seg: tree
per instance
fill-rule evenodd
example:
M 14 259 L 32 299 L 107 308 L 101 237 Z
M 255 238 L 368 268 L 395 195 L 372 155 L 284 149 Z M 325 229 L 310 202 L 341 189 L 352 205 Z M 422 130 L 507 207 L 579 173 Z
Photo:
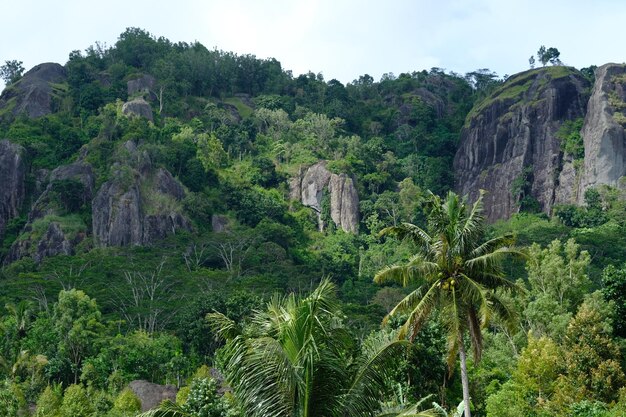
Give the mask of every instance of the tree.
M 95 300 L 86 295 L 83 291 L 73 289 L 68 291 L 63 290 L 59 294 L 59 299 L 54 308 L 54 324 L 60 340 L 58 348 L 59 352 L 70 360 L 72 370 L 74 377 L 74 383 L 77 383 L 82 361 L 93 350 L 94 339 L 102 332 L 101 314 Z
M 500 263 L 506 255 L 521 253 L 514 248 L 512 235 L 504 235 L 484 241 L 484 221 L 481 195 L 471 207 L 455 193 L 449 192 L 445 201 L 431 193 L 428 210 L 430 234 L 413 224 L 405 223 L 399 226 L 382 229 L 380 235 L 394 235 L 402 239 L 409 239 L 417 245 L 418 251 L 406 264 L 389 266 L 378 272 L 374 279 L 376 283 L 398 282 L 405 286 L 416 283 L 420 286 L 400 302 L 385 319 L 404 313 L 410 314 L 400 332 L 400 336 L 413 340 L 433 310 L 438 308 L 441 319 L 447 330 L 448 348 L 448 366 L 451 371 L 459 354 L 466 417 L 470 417 L 469 381 L 467 376 L 466 353 L 463 340 L 465 334 L 469 334 L 475 360 L 480 360 L 482 348 L 481 329 L 488 324 L 492 316 L 497 316 L 508 326 L 513 326 L 515 315 L 500 295 L 500 290 L 518 290 L 517 286 L 505 278 Z
M 537 57 L 544 67 L 549 61 L 553 65 L 560 65 L 562 64 L 559 59 L 560 53 L 557 48 L 552 47 L 548 48 L 542 45 L 539 49 L 537 53 Z
M 534 69 L 535 68 L 535 64 L 536 62 L 534 56 L 531 55 L 529 59 L 529 64 L 531 69 Z
M 226 381 L 232 389 L 236 400 L 243 408 L 245 415 L 255 417 L 286 417 L 375 416 L 381 409 L 381 395 L 388 391 L 387 381 L 397 370 L 396 362 L 409 346 L 409 342 L 386 337 L 370 338 L 357 356 L 352 348 L 353 343 L 341 320 L 342 315 L 335 293 L 335 285 L 325 278 L 308 297 L 300 298 L 292 294 L 282 298 L 276 297 L 268 303 L 265 311 L 256 311 L 251 320 L 251 324 L 242 328 L 221 313 L 208 314 L 207 318 L 226 343 L 219 356 Z M 177 417 L 197 415 L 170 403 L 141 416 L 148 417 Z M 416 405 L 397 411 L 385 412 L 385 416 L 434 416 L 428 412 L 418 412 Z
M 0 66 L 0 76 L 4 81 L 7 86 L 11 85 L 21 78 L 24 71 L 24 69 L 22 65 L 23 61 L 12 60 L 10 61 L 5 61 L 4 65 Z

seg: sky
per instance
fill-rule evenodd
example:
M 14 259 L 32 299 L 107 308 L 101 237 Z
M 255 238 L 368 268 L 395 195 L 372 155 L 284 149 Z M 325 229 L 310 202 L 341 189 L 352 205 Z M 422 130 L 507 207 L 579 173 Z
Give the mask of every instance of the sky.
M 399 74 L 437 67 L 461 74 L 486 67 L 500 75 L 512 74 L 529 68 L 528 59 L 542 45 L 559 48 L 563 63 L 579 68 L 611 62 L 625 62 L 626 50 L 623 46 L 626 1 L 620 0 L 411 0 L 170 0 L 108 0 L 95 2 L 80 0 L 22 0 L 3 3 L 0 27 L 0 63 L 10 60 L 22 61 L 27 70 L 42 62 L 65 63 L 71 51 L 86 49 L 97 41 L 111 47 L 127 27 L 139 27 L 158 37 L 163 36 L 173 41 L 199 42 L 207 47 L 265 58 L 275 58 L 296 76 L 310 71 L 323 74 L 325 80 L 337 79 L 345 84 L 366 73 L 379 80 L 383 73 Z

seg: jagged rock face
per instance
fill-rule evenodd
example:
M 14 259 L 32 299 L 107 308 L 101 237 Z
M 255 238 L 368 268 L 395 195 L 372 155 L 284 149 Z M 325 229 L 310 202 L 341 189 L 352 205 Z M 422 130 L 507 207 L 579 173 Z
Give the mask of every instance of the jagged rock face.
M 344 174 L 337 175 L 332 173 L 328 188 L 330 193 L 331 199 L 330 198 L 331 217 L 335 224 L 339 226 L 345 231 L 353 233 L 358 233 L 358 206 L 359 202 L 357 193 L 351 178 Z
M 181 201 L 185 195 L 182 185 L 165 169 L 153 169 L 145 159 L 138 156 L 143 153 L 130 144 L 125 144 L 126 149 L 132 150 L 140 171 L 120 166 L 114 171 L 113 178 L 102 185 L 92 202 L 92 226 L 95 245 L 102 246 L 148 245 L 180 230 L 191 230 L 191 224 L 183 215 L 163 204 L 163 201 Z
M 596 81 L 589 100 L 585 120 L 582 131 L 585 148 L 585 160 L 583 177 L 580 184 L 579 201 L 581 204 L 585 189 L 602 184 L 614 186 L 620 186 L 619 180 L 626 175 L 626 134 L 624 130 L 626 126 L 626 65 L 606 64 L 596 69 Z
M 12 143 L 7 140 L 1 140 L 0 145 L 0 240 L 4 237 L 4 233 L 8 222 L 18 215 L 24 199 L 25 193 L 25 175 L 26 171 L 24 157 L 24 149 L 20 146 Z
M 91 165 L 80 162 L 72 164 L 61 166 L 49 173 L 47 186 L 39 196 L 28 214 L 28 221 L 22 232 L 22 236 L 14 242 L 4 262 L 6 264 L 30 256 L 39 264 L 46 257 L 62 254 L 67 255 L 73 254 L 75 246 L 81 242 L 86 237 L 85 233 L 77 233 L 74 237 L 66 236 L 63 230 L 63 225 L 56 221 L 49 221 L 46 230 L 41 236 L 34 232 L 34 224 L 39 220 L 49 215 L 60 216 L 67 214 L 59 205 L 69 197 L 55 188 L 58 181 L 73 180 L 83 185 L 76 197 L 80 199 L 74 203 L 78 206 L 88 204 L 93 197 L 95 185 L 95 177 Z
M 290 180 L 290 198 L 299 201 L 304 205 L 312 208 L 318 215 L 319 230 L 324 230 L 324 222 L 322 218 L 322 203 L 325 192 L 329 193 L 330 201 L 330 216 L 336 226 L 347 232 L 358 233 L 359 216 L 358 212 L 359 202 L 358 195 L 352 179 L 344 174 L 338 175 L 330 172 L 326 167 L 326 161 L 321 161 L 306 169 L 301 169 L 298 175 Z
M 508 217 L 518 211 L 518 196 L 512 193 L 515 183 L 523 182 L 525 190 L 537 201 L 543 211 L 549 212 L 554 204 L 572 202 L 576 199 L 576 176 L 571 160 L 565 159 L 558 139 L 554 136 L 564 121 L 584 117 L 587 97 L 585 92 L 589 85 L 585 78 L 572 70 L 561 66 L 524 72 L 514 77 L 470 113 L 461 134 L 460 146 L 455 157 L 454 166 L 458 193 L 468 194 L 473 202 L 477 198 L 480 188 L 487 191 L 484 201 L 486 217 L 492 221 Z
M 153 115 L 151 107 L 149 103 L 142 98 L 138 98 L 125 103 L 122 107 L 122 113 L 128 116 L 134 115 L 135 116 L 143 117 L 153 122 Z
M 58 63 L 44 63 L 34 67 L 26 73 L 22 78 L 9 88 L 5 89 L 0 97 L 0 109 L 10 104 L 13 98 L 14 103 L 14 107 L 12 111 L 14 115 L 25 114 L 31 118 L 40 117 L 49 114 L 53 112 L 53 94 L 54 92 L 52 84 L 56 84 L 65 82 L 67 77 L 66 69 Z
M 141 411 L 145 412 L 157 407 L 165 400 L 175 401 L 176 399 L 177 390 L 175 386 L 171 385 L 162 385 L 156 384 L 143 380 L 135 380 L 129 383 L 129 387 L 139 399 L 141 403 Z

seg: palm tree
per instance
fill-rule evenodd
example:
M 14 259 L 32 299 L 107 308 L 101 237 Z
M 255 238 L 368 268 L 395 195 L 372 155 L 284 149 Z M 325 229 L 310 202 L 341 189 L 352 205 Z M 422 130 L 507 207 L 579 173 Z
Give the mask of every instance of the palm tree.
M 447 329 L 448 357 L 448 367 L 452 372 L 458 354 L 460 360 L 465 416 L 470 417 L 469 390 L 466 362 L 466 352 L 463 341 L 465 335 L 469 334 L 475 361 L 480 359 L 482 348 L 481 329 L 485 327 L 493 316 L 497 316 L 507 325 L 514 325 L 515 314 L 500 297 L 502 290 L 517 290 L 518 286 L 505 278 L 500 263 L 506 255 L 521 253 L 513 245 L 513 236 L 509 234 L 486 240 L 484 233 L 484 218 L 482 214 L 482 194 L 471 207 L 455 193 L 450 192 L 444 201 L 430 192 L 429 207 L 429 233 L 417 226 L 407 223 L 381 230 L 380 235 L 394 235 L 401 239 L 407 239 L 416 244 L 418 250 L 405 265 L 388 266 L 376 274 L 374 279 L 376 283 L 398 282 L 404 285 L 417 284 L 418 288 L 403 299 L 388 315 L 385 320 L 395 315 L 408 313 L 408 317 L 400 332 L 400 337 L 413 340 L 433 310 L 438 309 L 440 318 Z
M 249 325 L 242 328 L 220 313 L 209 314 L 207 318 L 225 341 L 223 368 L 225 379 L 232 389 L 234 396 L 244 409 L 247 416 L 262 417 L 330 417 L 337 416 L 368 417 L 383 412 L 380 401 L 391 374 L 395 371 L 394 363 L 409 345 L 409 341 L 381 336 L 362 347 L 360 355 L 353 355 L 353 342 L 342 323 L 334 284 L 325 278 L 307 298 L 301 298 L 291 295 L 272 299 L 265 311 L 255 313 Z M 144 416 L 178 417 L 185 415 L 180 408 L 168 403 L 159 410 L 144 414 Z M 428 412 L 421 412 L 414 406 L 391 412 L 384 412 L 384 416 L 433 416 Z

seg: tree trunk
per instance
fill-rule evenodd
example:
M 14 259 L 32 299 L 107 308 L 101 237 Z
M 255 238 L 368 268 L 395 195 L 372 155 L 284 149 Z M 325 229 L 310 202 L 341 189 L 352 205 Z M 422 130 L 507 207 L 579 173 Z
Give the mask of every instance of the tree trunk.
M 459 344 L 459 354 L 460 360 L 461 374 L 463 393 L 463 398 L 465 406 L 464 413 L 465 417 L 471 417 L 470 407 L 469 384 L 467 373 L 466 356 L 462 337 L 460 337 Z

